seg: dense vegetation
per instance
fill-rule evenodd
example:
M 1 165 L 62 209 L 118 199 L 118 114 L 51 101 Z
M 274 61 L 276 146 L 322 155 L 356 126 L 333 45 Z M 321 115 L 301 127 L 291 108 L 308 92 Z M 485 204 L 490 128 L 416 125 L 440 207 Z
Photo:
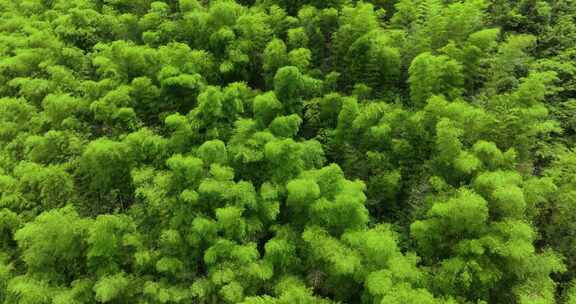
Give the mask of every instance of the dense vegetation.
M 576 303 L 576 70 L 576 2 L 572 0 L 377 0 L 361 2 L 347 0 L 0 0 L 0 304 L 183 303 L 307 304 L 317 303 L 448 304 L 519 304 Z

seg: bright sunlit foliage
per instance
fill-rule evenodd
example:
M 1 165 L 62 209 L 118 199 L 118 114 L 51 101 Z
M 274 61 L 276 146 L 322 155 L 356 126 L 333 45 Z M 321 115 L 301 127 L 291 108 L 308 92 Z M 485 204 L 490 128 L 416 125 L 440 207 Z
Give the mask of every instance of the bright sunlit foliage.
M 341 303 L 384 304 L 576 304 L 576 23 L 576 2 L 569 0 L 215 0 L 0 0 L 0 304 L 150 304 L 171 303 L 318 304 Z

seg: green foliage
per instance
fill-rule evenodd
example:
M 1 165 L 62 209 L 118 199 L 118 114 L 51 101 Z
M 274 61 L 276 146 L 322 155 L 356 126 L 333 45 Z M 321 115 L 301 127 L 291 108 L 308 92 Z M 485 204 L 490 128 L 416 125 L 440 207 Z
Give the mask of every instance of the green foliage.
M 110 196 L 124 200 L 131 186 L 130 169 L 132 161 L 129 156 L 129 149 L 125 144 L 104 138 L 93 141 L 88 144 L 79 161 L 78 169 L 78 173 L 85 181 L 86 194 L 94 194 L 98 200 L 103 197 Z M 90 206 L 90 208 L 109 207 L 114 206 Z
M 575 111 L 576 89 L 576 5 L 570 0 L 493 1 L 387 0 L 354 1 L 238 0 L 199 1 L 195 0 L 0 0 L 0 304 L 188 303 L 309 304 L 346 303 L 500 304 L 576 303 L 576 203 Z
M 95 299 L 102 303 L 107 303 L 113 300 L 121 299 L 123 295 L 129 287 L 130 281 L 124 274 L 121 273 L 113 276 L 107 276 L 102 278 L 94 285 Z
M 37 274 L 41 277 L 61 281 L 70 278 L 70 274 L 78 271 L 82 271 L 83 267 L 80 258 L 82 258 L 86 246 L 84 240 L 86 233 L 87 221 L 80 218 L 76 212 L 70 207 L 62 209 L 57 209 L 40 214 L 36 219 L 15 232 L 14 237 L 22 251 L 22 260 L 25 262 L 29 272 Z
M 458 97 L 461 91 L 460 87 L 463 85 L 462 66 L 457 62 L 444 55 L 436 56 L 429 53 L 422 53 L 415 58 L 410 65 L 409 72 L 410 76 L 408 81 L 410 85 L 410 96 L 413 103 L 416 107 L 422 107 L 428 98 L 434 95 L 443 95 L 450 99 Z

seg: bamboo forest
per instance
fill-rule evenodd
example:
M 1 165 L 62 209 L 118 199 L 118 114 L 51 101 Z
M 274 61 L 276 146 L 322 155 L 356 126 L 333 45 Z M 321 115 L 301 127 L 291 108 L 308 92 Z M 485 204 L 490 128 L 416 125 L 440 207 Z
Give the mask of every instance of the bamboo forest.
M 0 0 L 0 304 L 338 304 L 576 304 L 576 0 Z

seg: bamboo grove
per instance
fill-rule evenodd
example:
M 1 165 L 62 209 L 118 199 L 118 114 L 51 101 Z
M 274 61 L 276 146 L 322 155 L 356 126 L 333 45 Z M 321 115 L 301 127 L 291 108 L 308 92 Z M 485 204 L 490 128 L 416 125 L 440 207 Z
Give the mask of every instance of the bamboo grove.
M 340 303 L 385 304 L 576 304 L 576 2 L 571 0 L 220 0 L 0 0 L 0 304 L 147 304 L 170 303 L 317 304 Z

